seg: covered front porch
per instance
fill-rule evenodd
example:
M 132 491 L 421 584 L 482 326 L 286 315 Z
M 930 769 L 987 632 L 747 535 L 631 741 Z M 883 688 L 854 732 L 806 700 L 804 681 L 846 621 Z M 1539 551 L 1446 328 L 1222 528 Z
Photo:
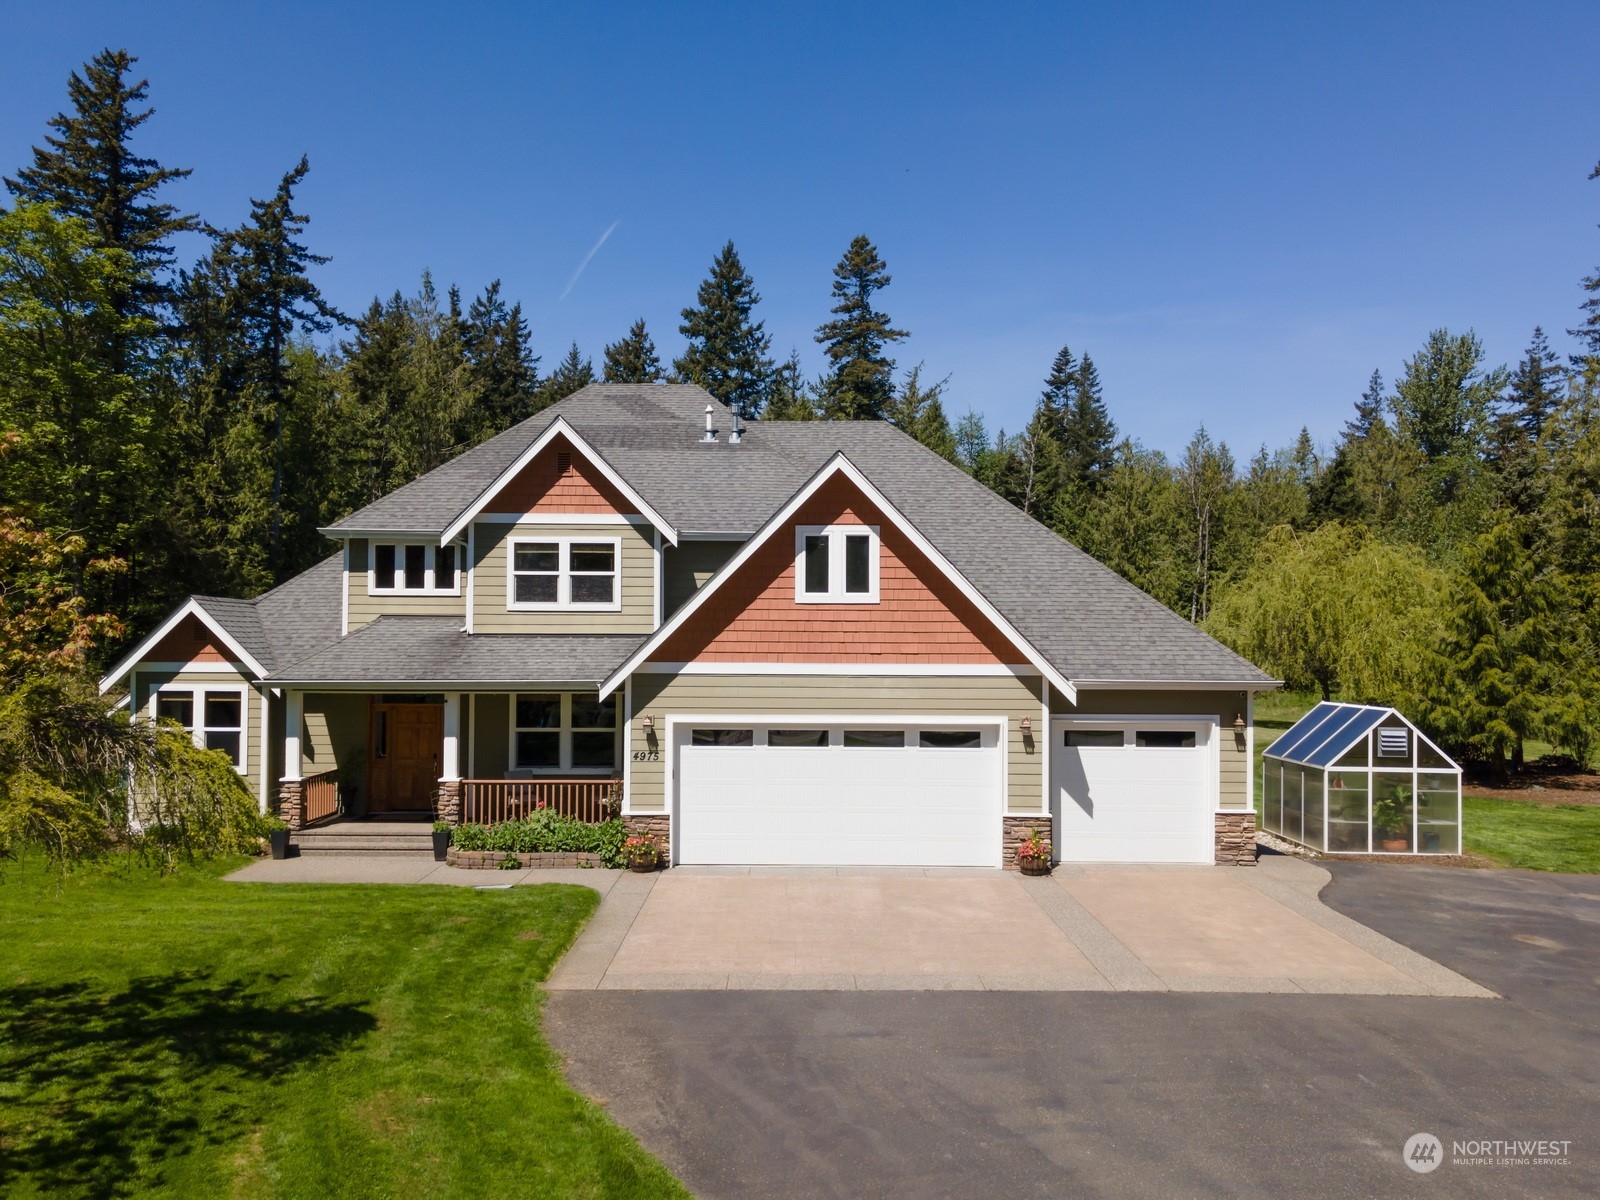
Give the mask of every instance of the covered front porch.
M 586 822 L 600 822 L 621 812 L 621 727 L 615 695 L 602 702 L 593 690 L 390 692 L 285 688 L 277 705 L 278 812 L 291 829 L 299 830 L 344 821 L 442 820 L 451 823 L 495 824 L 521 819 L 544 808 Z

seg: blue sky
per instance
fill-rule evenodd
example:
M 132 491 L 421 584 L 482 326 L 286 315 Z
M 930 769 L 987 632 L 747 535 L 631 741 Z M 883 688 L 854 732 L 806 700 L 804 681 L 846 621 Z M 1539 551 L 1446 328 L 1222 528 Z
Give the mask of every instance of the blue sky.
M 1142 4 L 441 5 L 394 0 L 381 4 L 11 4 L 0 44 L 0 166 L 11 172 L 65 101 L 65 75 L 106 44 L 137 53 L 158 111 L 142 144 L 165 162 L 196 169 L 170 196 L 217 224 L 234 224 L 304 151 L 313 167 L 301 194 L 313 248 L 334 257 L 318 278 L 333 302 L 357 312 L 376 294 L 414 289 L 423 269 L 471 294 L 495 276 L 523 304 L 547 367 L 575 340 L 592 357 L 642 315 L 666 356 L 679 350 L 678 316 L 723 240 L 733 238 L 764 299 L 759 309 L 781 357 L 793 346 L 815 371 L 832 265 L 857 232 L 877 241 L 895 278 L 882 304 L 912 336 L 897 357 L 950 380 L 950 404 L 1013 430 L 1026 419 L 1051 358 L 1063 342 L 1096 358 L 1118 426 L 1150 445 L 1176 453 L 1201 421 L 1240 455 L 1289 441 L 1303 423 L 1329 443 L 1376 366 L 1390 379 L 1433 327 L 1476 328 L 1495 362 L 1516 358 L 1537 322 L 1554 334 L 1575 323 L 1579 278 L 1600 264 L 1600 182 L 1584 181 L 1600 156 L 1600 10 L 1593 3 L 1256 5 Z M 565 296 L 576 268 L 612 224 L 616 228 Z

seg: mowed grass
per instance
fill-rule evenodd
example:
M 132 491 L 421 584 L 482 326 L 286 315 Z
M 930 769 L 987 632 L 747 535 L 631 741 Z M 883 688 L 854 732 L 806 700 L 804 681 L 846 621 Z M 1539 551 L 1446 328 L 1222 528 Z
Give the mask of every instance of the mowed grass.
M 70 876 L 61 891 L 37 863 L 10 864 L 0 888 L 0 1195 L 11 1196 L 354 1197 L 667 1197 L 687 1194 L 632 1138 L 566 1085 L 540 1030 L 541 981 L 598 902 L 589 888 L 552 885 L 483 892 L 457 888 L 229 884 L 219 876 L 235 864 L 213 863 L 164 878 L 138 867 L 87 871 Z
M 1465 849 L 1492 859 L 1500 865 L 1555 872 L 1600 873 L 1600 805 L 1568 805 L 1548 806 L 1519 801 L 1464 795 L 1463 802 Z

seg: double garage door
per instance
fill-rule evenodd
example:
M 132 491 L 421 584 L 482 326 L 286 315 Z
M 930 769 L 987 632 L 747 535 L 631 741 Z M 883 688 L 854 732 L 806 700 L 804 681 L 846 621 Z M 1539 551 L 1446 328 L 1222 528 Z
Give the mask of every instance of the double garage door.
M 936 723 L 864 720 L 844 721 L 794 717 L 777 724 L 742 724 L 726 720 L 674 724 L 673 747 L 678 799 L 674 833 L 676 861 L 682 864 L 1000 866 L 1003 761 L 998 722 L 939 719 Z
M 1053 770 L 1057 808 L 1058 854 L 1065 862 L 1210 863 L 1214 855 L 1215 724 L 1150 719 L 1125 722 L 1099 721 L 1056 722 L 1053 729 Z

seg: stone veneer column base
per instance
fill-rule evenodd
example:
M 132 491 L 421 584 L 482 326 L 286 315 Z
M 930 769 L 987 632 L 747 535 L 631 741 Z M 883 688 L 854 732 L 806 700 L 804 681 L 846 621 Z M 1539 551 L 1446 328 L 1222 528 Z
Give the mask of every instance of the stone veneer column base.
M 434 791 L 433 804 L 435 819 L 453 825 L 461 825 L 463 780 L 439 780 Z
M 1045 815 L 1030 816 L 1003 816 L 1002 837 L 1003 869 L 1011 871 L 1019 870 L 1016 858 L 1017 847 L 1028 838 L 1036 829 L 1051 841 L 1053 855 L 1060 849 L 1054 845 L 1051 816 Z
M 279 816 L 291 831 L 297 831 L 303 827 L 305 815 L 306 784 L 304 779 L 280 780 L 277 799 Z
M 1256 865 L 1256 820 L 1254 812 L 1220 812 L 1215 814 L 1215 863 L 1219 865 Z
M 671 819 L 669 814 L 640 813 L 621 816 L 629 836 L 640 836 L 653 835 L 660 844 L 665 865 L 670 866 L 671 845 L 670 832 Z

